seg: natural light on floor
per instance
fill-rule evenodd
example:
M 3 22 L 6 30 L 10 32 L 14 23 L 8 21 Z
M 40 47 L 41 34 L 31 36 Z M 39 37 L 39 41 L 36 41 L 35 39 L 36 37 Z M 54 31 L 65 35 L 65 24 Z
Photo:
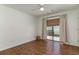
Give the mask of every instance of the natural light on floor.
M 59 37 L 57 37 L 47 36 L 47 39 L 51 40 L 60 41 Z

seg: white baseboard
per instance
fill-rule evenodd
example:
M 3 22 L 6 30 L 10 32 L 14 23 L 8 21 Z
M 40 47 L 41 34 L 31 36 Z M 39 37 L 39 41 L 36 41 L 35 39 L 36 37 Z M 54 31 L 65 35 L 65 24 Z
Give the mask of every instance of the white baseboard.
M 79 47 L 79 45 L 70 43 L 66 42 L 64 43 L 70 45 Z
M 8 49 L 21 45 L 25 43 L 27 43 L 31 41 L 35 40 L 34 38 L 33 40 L 23 41 L 25 42 L 17 43 L 18 44 L 8 46 L 4 48 L 0 48 L 0 52 L 1 51 Z

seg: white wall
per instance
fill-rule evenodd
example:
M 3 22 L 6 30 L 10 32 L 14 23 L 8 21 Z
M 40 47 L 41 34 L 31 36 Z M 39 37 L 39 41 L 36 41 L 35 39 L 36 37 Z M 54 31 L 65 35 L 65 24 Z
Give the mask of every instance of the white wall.
M 78 35 L 79 35 L 79 24 L 78 23 L 79 23 L 79 9 L 74 9 L 75 10 L 65 11 L 65 12 L 61 12 L 62 13 L 52 14 L 52 15 L 49 15 L 44 17 L 56 16 L 56 15 L 60 15 L 60 19 L 62 15 L 68 15 L 66 16 L 67 18 L 65 20 L 67 20 L 67 25 L 68 27 L 67 27 L 67 40 L 68 41 L 67 44 L 70 44 L 71 45 L 79 46 L 79 36 Z M 38 35 L 42 36 L 40 34 L 42 33 L 40 29 L 42 29 L 41 23 L 42 23 L 42 17 L 37 20 L 40 20 L 38 21 L 39 22 L 38 24 L 39 24 L 38 27 L 39 30 L 38 30 Z M 46 20 L 48 20 L 46 19 Z M 59 16 L 58 16 L 59 17 Z M 40 21 L 40 22 L 39 21 Z M 65 41 L 65 40 L 64 41 Z
M 14 9 L 4 6 L 0 5 L 0 50 L 2 50 L 16 46 L 20 44 L 22 44 L 30 41 L 35 40 L 36 36 L 36 18 L 30 15 L 26 14 Z
M 40 36 L 41 40 L 42 38 L 42 17 L 38 17 L 37 20 L 37 35 Z
M 78 34 L 79 30 L 79 25 L 78 27 L 79 20 L 78 22 L 79 18 L 79 9 L 77 10 L 71 11 L 67 13 L 67 26 L 68 30 L 67 28 L 68 32 L 67 34 L 69 35 L 67 35 L 68 39 L 68 43 L 72 45 L 79 46 L 79 35 L 78 37 L 79 33 Z

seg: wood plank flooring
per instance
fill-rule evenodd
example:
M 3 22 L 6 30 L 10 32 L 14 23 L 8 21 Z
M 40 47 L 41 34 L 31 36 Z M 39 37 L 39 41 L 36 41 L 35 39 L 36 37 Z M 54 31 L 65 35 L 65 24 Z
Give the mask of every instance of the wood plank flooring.
M 49 40 L 39 40 L 35 41 L 32 41 L 28 43 L 26 43 L 22 45 L 20 45 L 16 47 L 5 50 L 0 52 L 0 55 L 79 55 L 79 47 L 72 46 L 64 44 L 60 44 L 60 42 L 53 41 Z

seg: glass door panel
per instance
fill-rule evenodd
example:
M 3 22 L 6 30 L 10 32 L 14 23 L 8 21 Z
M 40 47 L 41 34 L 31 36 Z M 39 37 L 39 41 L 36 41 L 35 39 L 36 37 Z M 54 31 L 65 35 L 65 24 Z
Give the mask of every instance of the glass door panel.
M 60 26 L 48 26 L 47 29 L 47 39 L 58 41 L 59 41 L 60 29 L 59 30 Z

